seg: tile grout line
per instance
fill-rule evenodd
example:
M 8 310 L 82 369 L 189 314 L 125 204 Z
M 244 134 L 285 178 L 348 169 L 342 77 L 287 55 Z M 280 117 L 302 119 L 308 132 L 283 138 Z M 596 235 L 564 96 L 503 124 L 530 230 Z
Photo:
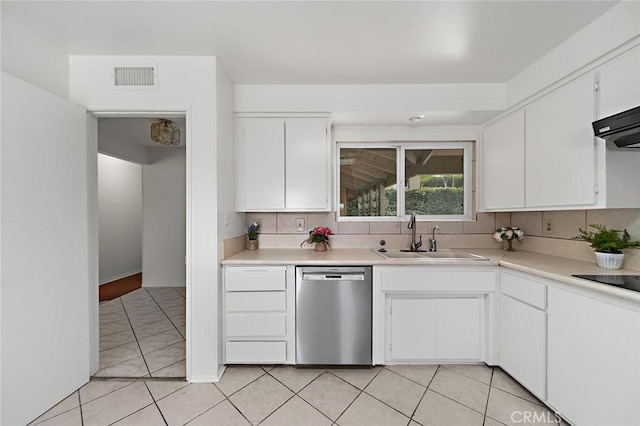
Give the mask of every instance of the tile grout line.
M 78 395 L 78 401 L 79 405 L 80 413 L 81 426 L 84 426 L 84 417 L 82 405 L 82 401 L 80 396 L 80 392 L 79 389 L 76 391 Z
M 489 392 L 487 396 L 487 401 L 485 405 L 484 415 L 486 420 L 487 413 L 489 401 L 490 396 L 492 387 L 494 373 L 494 369 L 492 368 L 489 386 Z
M 438 364 L 434 373 L 429 381 L 421 398 L 413 412 L 410 418 L 410 424 L 412 420 L 413 421 L 421 425 L 423 424 L 419 422 L 414 419 L 415 413 L 416 413 L 418 408 L 422 402 L 433 381 L 441 366 L 441 365 Z
M 184 425 L 187 425 L 195 420 L 200 417 L 204 415 L 208 412 L 212 410 L 226 401 L 228 401 L 228 398 L 225 397 L 225 398 L 203 412 L 199 414 L 195 417 L 186 422 Z
M 155 397 L 154 397 L 152 392 L 150 390 L 146 382 L 144 382 L 147 389 L 153 401 L 154 406 L 155 405 L 159 412 L 166 426 L 169 424 L 164 416 L 164 415 L 157 402 Z M 174 392 L 173 393 L 177 392 L 177 390 Z M 166 395 L 165 397 L 168 396 L 170 395 Z M 180 389 L 184 389 L 184 386 L 183 388 Z
M 132 326 L 131 321 L 124 305 L 121 298 L 120 299 L 121 304 L 122 303 L 123 307 L 125 310 L 125 314 L 132 328 L 132 331 L 134 335 L 136 343 L 138 346 L 142 358 L 149 375 L 150 376 L 151 376 L 151 372 L 149 368 L 143 352 L 139 342 L 138 338 L 133 329 L 133 324 Z
M 339 379 L 344 381 L 355 387 L 359 392 L 358 394 L 351 402 L 340 414 L 334 422 L 335 423 L 339 422 L 338 421 L 353 404 L 364 392 L 364 389 L 365 388 L 373 381 L 384 367 L 382 367 L 374 376 L 364 387 L 363 389 L 361 389 L 354 385 L 344 379 L 343 379 L 332 372 L 328 370 L 327 371 Z
M 534 395 L 532 394 L 533 397 L 541 403 L 532 401 L 528 399 L 496 386 L 491 385 L 491 387 L 515 397 L 549 410 L 555 411 L 549 407 L 541 401 Z M 501 369 L 508 377 L 515 381 L 517 385 L 524 389 L 526 391 L 530 393 L 527 389 L 518 382 L 510 375 L 505 371 Z M 495 368 L 500 368 L 499 366 Z
M 172 326 L 185 341 L 185 336 L 183 336 L 181 332 L 174 323 L 173 321 L 167 314 L 154 297 L 149 291 L 145 289 L 153 301 L 160 310 L 165 316 L 167 320 L 171 323 Z M 175 292 L 183 299 L 185 299 L 185 305 L 186 303 L 186 297 L 182 296 L 179 292 Z
M 158 307 L 169 321 L 170 321 L 172 325 L 176 330 L 182 337 L 182 335 L 175 325 L 171 319 L 160 305 L 151 292 L 149 292 L 145 287 L 145 289 L 153 301 Z M 171 287 L 180 297 L 185 299 L 185 306 L 186 304 L 186 297 L 182 296 L 181 294 Z
M 269 374 L 264 370 L 263 369 L 263 373 L 259 376 L 240 388 L 228 395 L 224 392 L 214 383 L 217 389 L 224 394 L 226 398 L 229 398 L 248 386 L 253 383 L 257 380 L 262 377 L 266 374 Z
M 284 386 L 295 394 L 295 395 L 286 402 L 290 401 L 293 397 L 298 396 L 302 401 L 310 406 L 317 411 L 331 422 L 334 421 L 327 416 L 321 411 L 301 396 L 298 394 L 301 392 L 315 381 L 326 372 L 329 370 L 323 369 L 322 373 L 321 373 L 314 378 L 297 392 L 293 391 L 293 389 L 289 388 L 286 384 L 280 381 L 277 377 L 273 376 L 270 372 L 275 369 L 272 369 L 266 373 Z M 275 413 L 276 410 L 267 416 L 263 421 Z

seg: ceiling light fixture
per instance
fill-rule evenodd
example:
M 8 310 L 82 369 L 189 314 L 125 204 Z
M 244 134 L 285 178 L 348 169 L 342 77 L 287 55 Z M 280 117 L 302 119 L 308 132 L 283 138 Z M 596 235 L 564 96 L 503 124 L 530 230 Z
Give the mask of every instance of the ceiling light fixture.
M 151 139 L 155 142 L 163 145 L 172 146 L 180 144 L 180 130 L 173 124 L 171 120 L 163 119 L 159 119 L 159 121 L 151 125 L 151 134 L 150 132 Z
M 419 115 L 413 116 L 409 118 L 409 122 L 413 123 L 418 122 L 424 118 L 426 117 L 424 116 L 426 115 L 423 114 Z

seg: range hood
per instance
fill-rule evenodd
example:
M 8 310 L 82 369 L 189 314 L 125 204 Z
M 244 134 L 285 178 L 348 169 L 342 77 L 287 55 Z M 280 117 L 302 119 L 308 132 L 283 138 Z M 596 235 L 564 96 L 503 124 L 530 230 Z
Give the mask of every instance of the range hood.
M 623 148 L 640 148 L 640 106 L 596 121 L 592 123 L 595 135 L 596 136 L 612 142 L 618 147 Z

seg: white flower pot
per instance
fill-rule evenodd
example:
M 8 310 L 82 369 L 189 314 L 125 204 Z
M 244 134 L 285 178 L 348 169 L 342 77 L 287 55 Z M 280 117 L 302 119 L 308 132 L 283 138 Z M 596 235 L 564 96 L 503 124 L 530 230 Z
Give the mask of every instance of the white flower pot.
M 622 265 L 624 258 L 624 254 L 615 254 L 609 253 L 595 252 L 597 263 L 600 268 L 609 269 L 620 269 Z

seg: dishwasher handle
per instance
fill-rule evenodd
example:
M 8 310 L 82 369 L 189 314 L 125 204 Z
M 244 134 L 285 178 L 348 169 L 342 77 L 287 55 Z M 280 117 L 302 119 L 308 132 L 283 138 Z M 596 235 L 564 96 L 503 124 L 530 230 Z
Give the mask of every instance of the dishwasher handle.
M 365 281 L 365 274 L 363 273 L 348 274 L 340 273 L 303 273 L 303 280 L 306 281 Z

